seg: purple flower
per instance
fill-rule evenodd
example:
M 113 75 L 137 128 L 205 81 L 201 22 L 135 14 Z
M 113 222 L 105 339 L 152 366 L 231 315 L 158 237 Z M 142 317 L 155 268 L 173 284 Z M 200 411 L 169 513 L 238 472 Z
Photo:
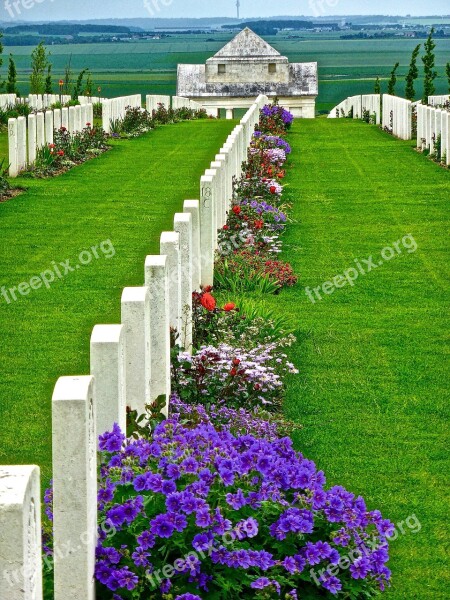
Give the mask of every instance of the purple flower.
M 135 551 L 132 555 L 132 559 L 133 559 L 135 565 L 139 567 L 143 567 L 148 566 L 149 563 L 148 558 L 151 554 L 147 552 L 141 547 L 137 547 Z
M 353 579 L 365 579 L 370 569 L 370 564 L 366 558 L 362 557 L 356 559 L 350 567 L 350 572 Z
M 276 591 L 278 595 L 280 595 L 281 589 L 279 583 L 275 580 L 270 580 L 267 578 L 263 577 L 256 580 L 251 583 L 251 588 L 256 589 L 263 589 L 270 586 L 275 588 Z
M 170 538 L 174 532 L 175 528 L 173 523 L 167 514 L 161 514 L 151 521 L 151 532 L 156 536 L 162 538 Z
M 192 544 L 195 550 L 200 551 L 207 550 L 210 548 L 211 540 L 212 539 L 210 535 L 206 534 L 199 534 L 194 537 Z
M 149 531 L 144 531 L 137 539 L 138 544 L 145 550 L 147 550 L 154 547 L 155 543 L 155 536 Z
M 202 528 L 206 528 L 210 526 L 211 525 L 213 521 L 211 516 L 208 510 L 201 510 L 196 513 L 196 525 Z
M 112 431 L 99 436 L 99 446 L 100 450 L 112 453 L 120 451 L 124 442 L 126 438 L 122 432 L 118 424 L 115 423 Z
M 337 577 L 330 575 L 326 572 L 320 577 L 320 581 L 323 587 L 328 590 L 331 594 L 335 595 L 342 590 L 342 583 Z
M 165 495 L 173 494 L 176 490 L 176 484 L 171 480 L 167 480 L 162 482 L 161 492 Z
M 125 588 L 130 591 L 134 589 L 137 585 L 139 581 L 138 577 L 128 570 L 127 566 L 119 571 L 118 579 L 119 587 Z

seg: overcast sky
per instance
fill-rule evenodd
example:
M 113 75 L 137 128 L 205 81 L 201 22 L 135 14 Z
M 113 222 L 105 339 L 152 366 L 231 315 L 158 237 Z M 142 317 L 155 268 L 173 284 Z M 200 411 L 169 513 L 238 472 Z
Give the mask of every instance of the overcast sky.
M 54 0 L 0 0 L 0 20 L 43 20 L 111 18 L 158 17 L 202 17 L 225 16 L 234 17 L 236 13 L 236 0 Z M 450 0 L 394 0 L 311 0 L 241 0 L 241 17 L 264 17 L 278 15 L 304 15 L 315 16 L 361 14 L 412 15 L 450 15 Z

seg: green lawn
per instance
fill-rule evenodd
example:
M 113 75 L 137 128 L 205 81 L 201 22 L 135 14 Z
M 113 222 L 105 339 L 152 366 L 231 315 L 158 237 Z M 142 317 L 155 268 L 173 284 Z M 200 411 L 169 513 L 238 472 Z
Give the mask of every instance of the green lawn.
M 51 473 L 51 398 L 54 385 L 59 376 L 89 373 L 89 339 L 94 324 L 120 322 L 120 300 L 123 287 L 143 285 L 144 263 L 146 254 L 159 253 L 160 232 L 173 229 L 173 213 L 182 210 L 183 199 L 199 197 L 199 178 L 236 123 L 229 121 L 197 121 L 163 127 L 139 139 L 121 142 L 110 152 L 61 177 L 47 181 L 17 180 L 29 186 L 28 193 L 0 205 L 2 240 L 0 248 L 0 286 L 13 287 L 25 282 L 69 258 L 72 265 L 77 265 L 79 253 L 110 239 L 116 254 L 110 259 L 109 243 L 103 246 L 105 253 L 97 248 L 98 259 L 44 288 L 9 303 L 0 295 L 0 328 L 2 340 L 0 366 L 0 464 L 37 463 L 43 468 L 43 482 L 47 483 Z
M 341 484 L 366 498 L 371 509 L 378 508 L 397 524 L 415 515 L 421 525 L 420 533 L 403 524 L 405 533 L 392 543 L 393 589 L 385 596 L 399 600 L 448 598 L 449 583 L 445 559 L 448 548 L 448 516 L 444 492 L 448 479 L 448 370 L 445 365 L 445 340 L 448 329 L 448 202 L 450 190 L 450 174 L 414 151 L 410 142 L 400 142 L 377 129 L 356 121 L 319 119 L 315 121 L 297 121 L 289 138 L 294 148 L 288 182 L 295 220 L 287 232 L 285 258 L 291 261 L 301 277 L 299 286 L 264 302 L 295 324 L 298 343 L 290 352 L 301 373 L 290 382 L 286 407 L 288 415 L 305 426 L 296 440 L 298 447 L 327 473 L 329 484 Z M 411 233 L 419 248 L 410 253 L 401 245 L 402 254 L 358 279 L 353 287 L 347 285 L 313 304 L 305 293 L 304 286 L 316 287 L 355 265 L 354 259 L 367 259 L 372 255 L 377 263 L 383 249 Z

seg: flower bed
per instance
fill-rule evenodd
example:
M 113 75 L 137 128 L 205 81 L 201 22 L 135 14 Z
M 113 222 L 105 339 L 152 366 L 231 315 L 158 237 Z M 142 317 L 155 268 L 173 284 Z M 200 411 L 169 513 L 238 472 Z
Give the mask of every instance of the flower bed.
M 54 131 L 54 142 L 38 149 L 35 163 L 25 172 L 21 175 L 37 178 L 56 176 L 105 152 L 111 147 L 107 144 L 108 138 L 102 128 L 93 127 L 90 123 L 87 123 L 85 128 L 80 132 L 72 134 L 64 127 Z
M 173 109 L 171 108 L 167 109 L 163 104 L 159 104 L 157 110 L 153 110 L 151 114 L 146 110 L 138 108 L 127 107 L 125 117 L 111 123 L 111 133 L 113 137 L 130 138 L 137 137 L 151 130 L 160 125 L 171 124 L 188 120 L 205 119 L 209 117 L 204 109 L 199 110 L 195 110 L 188 108 Z
M 111 125 L 111 134 L 107 135 L 102 128 L 88 122 L 81 132 L 71 134 L 66 128 L 62 127 L 54 132 L 54 142 L 45 146 L 38 150 L 35 163 L 21 174 L 26 177 L 40 178 L 57 176 L 111 149 L 109 139 L 122 138 L 133 138 L 138 137 L 160 125 L 195 119 L 208 118 L 205 111 L 194 111 L 190 109 L 166 110 L 162 105 L 151 115 L 145 110 L 138 108 L 127 107 L 125 117 L 121 120 L 114 121 Z
M 193 295 L 194 342 L 192 354 L 172 344 L 172 389 L 169 419 L 162 418 L 159 406 L 149 407 L 146 418 L 130 412 L 127 434 L 117 427 L 99 437 L 102 454 L 98 503 L 100 525 L 96 569 L 98 600 L 158 600 L 246 599 L 343 597 L 353 599 L 374 597 L 389 584 L 388 539 L 394 528 L 377 510 L 369 510 L 363 499 L 339 486 L 327 488 L 325 474 L 294 447 L 290 437 L 296 426 L 283 419 L 282 410 L 284 390 L 297 371 L 285 351 L 295 340 L 285 323 L 277 315 L 267 314 L 249 300 L 218 303 L 216 291 L 210 287 Z M 217 255 L 218 286 L 229 294 L 235 293 L 230 276 L 223 276 L 224 265 L 243 282 L 253 278 L 254 291 L 279 293 L 285 285 L 295 285 L 295 276 L 286 264 L 274 259 L 281 250 L 283 232 L 289 223 L 289 206 L 283 204 L 282 179 L 290 146 L 281 138 L 291 123 L 289 115 L 275 104 L 262 110 L 260 127 L 254 136 L 241 180 L 235 182 L 233 202 L 225 229 L 220 234 L 222 243 L 235 244 L 230 232 L 240 231 L 243 247 L 232 250 L 230 259 Z M 51 491 L 46 496 L 48 514 L 51 518 Z M 270 270 L 259 269 L 261 256 Z

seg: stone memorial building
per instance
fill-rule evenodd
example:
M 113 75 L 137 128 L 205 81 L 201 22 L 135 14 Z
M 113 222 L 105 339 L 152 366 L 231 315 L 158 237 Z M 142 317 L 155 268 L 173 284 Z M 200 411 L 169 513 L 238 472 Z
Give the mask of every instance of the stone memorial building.
M 318 93 L 318 78 L 317 63 L 292 63 L 250 29 L 246 28 L 203 65 L 178 64 L 177 95 L 189 98 L 201 104 L 210 114 L 217 116 L 219 109 L 227 110 L 227 118 L 232 118 L 234 109 L 250 107 L 257 95 L 262 94 L 280 99 L 280 103 L 291 111 L 295 117 L 315 118 L 315 104 Z

